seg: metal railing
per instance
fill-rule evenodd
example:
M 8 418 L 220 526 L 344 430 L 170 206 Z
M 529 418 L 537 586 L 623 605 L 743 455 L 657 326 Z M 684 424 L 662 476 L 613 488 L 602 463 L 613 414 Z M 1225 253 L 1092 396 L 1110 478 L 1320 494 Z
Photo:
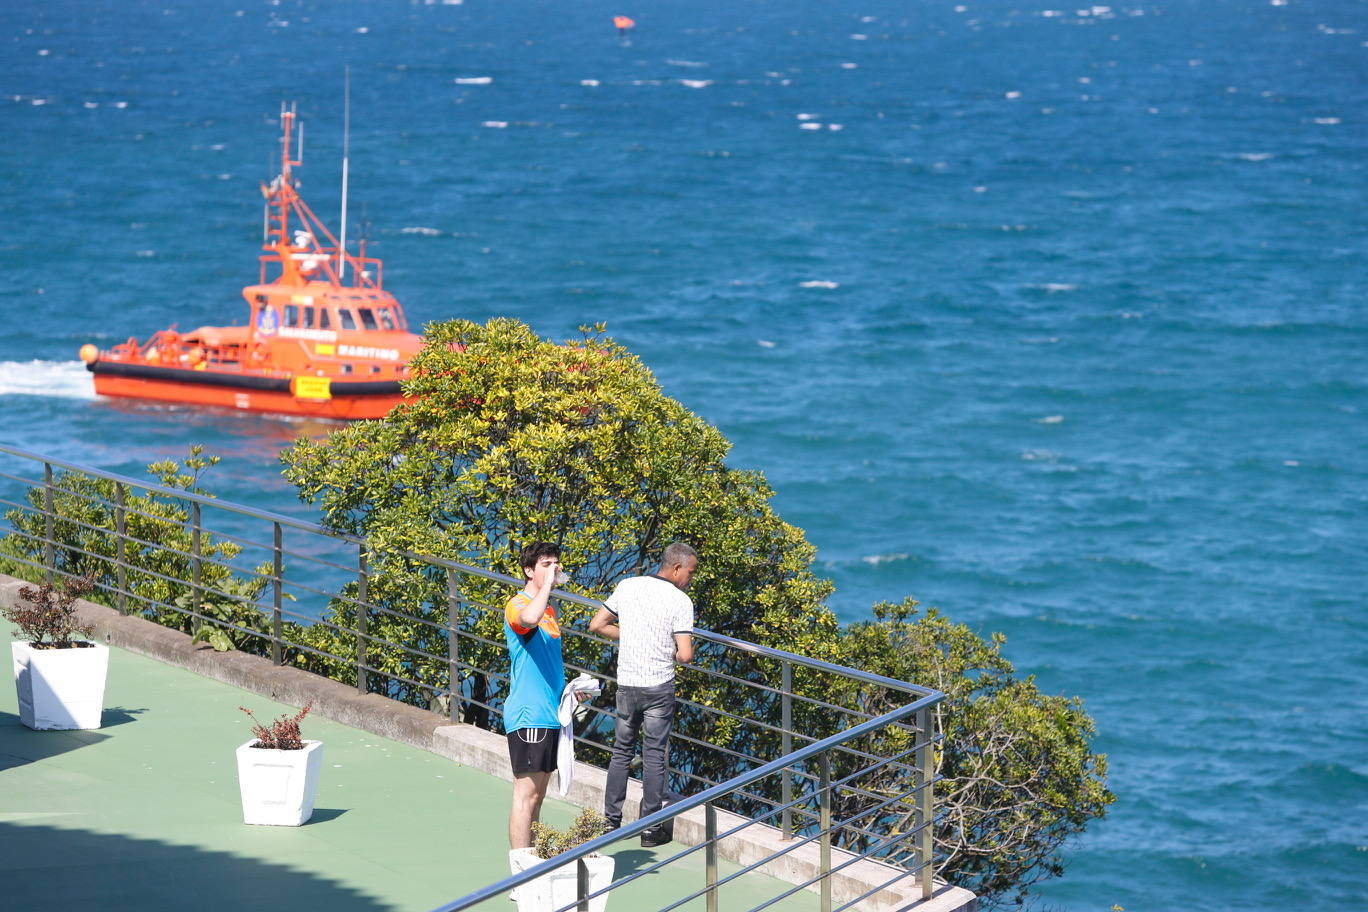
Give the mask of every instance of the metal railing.
M 351 683 L 362 693 L 379 693 L 488 727 L 501 712 L 506 663 L 501 604 L 523 581 L 488 570 L 401 549 L 378 550 L 361 537 L 166 484 L 153 484 L 0 444 L 0 473 L 0 500 L 12 529 L 0 548 L 0 564 L 17 575 L 47 579 L 91 577 L 101 598 L 122 613 L 143 616 L 202 638 Z M 895 866 L 896 880 L 915 875 L 925 897 L 930 895 L 933 873 L 933 707 L 945 695 L 927 688 L 698 629 L 696 659 L 679 673 L 677 717 L 670 745 L 672 791 L 691 795 L 617 833 L 622 838 L 701 806 L 712 821 L 718 808 L 775 828 L 790 850 L 812 842 L 850 854 L 846 864 L 868 857 Z M 595 674 L 610 683 L 603 704 L 611 705 L 613 646 L 572 623 L 602 606 L 597 600 L 559 589 L 567 669 Z M 612 710 L 587 703 L 576 745 L 579 759 L 605 766 L 613 728 Z M 465 908 L 537 876 L 541 866 L 445 908 Z M 698 848 L 711 858 L 728 834 L 708 833 Z M 614 840 L 605 837 L 563 857 L 573 861 Z M 813 883 L 829 892 L 832 868 L 825 862 Z
M 868 807 L 853 817 L 879 813 L 890 804 L 916 796 L 923 809 L 915 825 L 905 833 L 885 836 L 885 842 L 907 837 L 924 843 L 928 860 L 919 866 L 892 870 L 892 875 L 836 906 L 832 886 L 833 875 L 875 854 L 873 850 L 857 853 L 843 852 L 841 862 L 833 864 L 833 835 L 855 818 L 835 819 L 836 793 L 863 775 L 875 772 L 897 758 L 885 758 L 840 779 L 833 778 L 832 758 L 846 743 L 889 726 L 913 719 L 925 734 L 904 753 L 918 756 L 917 762 L 929 765 L 935 739 L 931 732 L 932 708 L 942 697 L 934 694 L 809 745 L 736 778 L 674 802 L 662 810 L 582 844 L 548 860 L 435 909 L 433 912 L 454 912 L 479 907 L 569 865 L 576 865 L 577 880 L 575 901 L 543 912 L 566 912 L 588 908 L 591 901 L 617 891 L 628 891 L 634 883 L 702 852 L 704 856 L 702 883 L 696 890 L 657 910 L 667 912 L 703 897 L 708 912 L 719 910 L 721 892 L 728 884 L 810 844 L 818 845 L 819 859 L 814 875 L 749 908 L 753 912 L 774 907 L 800 890 L 816 887 L 822 912 L 836 912 L 850 908 L 905 879 L 917 876 L 923 898 L 930 897 L 933 880 L 929 858 L 931 834 L 930 780 L 921 778 L 903 793 L 886 797 L 883 806 Z M 721 843 L 744 830 L 771 820 L 781 808 L 755 819 L 746 819 L 727 830 L 718 830 L 718 808 L 727 797 L 766 778 L 779 776 L 796 764 L 813 764 L 819 769 L 819 783 L 812 795 L 820 822 L 815 831 L 786 842 L 780 849 L 721 878 L 717 861 Z M 591 892 L 584 860 L 653 827 L 665 825 L 700 807 L 704 809 L 704 835 L 698 843 L 617 879 Z

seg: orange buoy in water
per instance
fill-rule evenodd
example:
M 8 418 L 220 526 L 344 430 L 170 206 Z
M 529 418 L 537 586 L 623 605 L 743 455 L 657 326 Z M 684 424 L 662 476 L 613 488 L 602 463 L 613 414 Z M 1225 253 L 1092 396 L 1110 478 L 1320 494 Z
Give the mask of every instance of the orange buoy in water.
M 627 30 L 634 28 L 635 24 L 634 20 L 626 16 L 618 15 L 613 17 L 614 26 L 619 30 L 619 34 L 625 34 Z
M 79 356 L 82 361 L 88 364 L 94 364 L 99 358 L 99 350 L 97 346 L 88 342 L 79 349 Z

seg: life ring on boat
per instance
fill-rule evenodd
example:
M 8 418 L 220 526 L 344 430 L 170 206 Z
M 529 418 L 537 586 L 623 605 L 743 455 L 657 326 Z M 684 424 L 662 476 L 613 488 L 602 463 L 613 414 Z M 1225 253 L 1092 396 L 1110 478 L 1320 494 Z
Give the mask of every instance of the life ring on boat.
M 254 343 L 249 355 L 250 361 L 254 364 L 260 365 L 268 361 L 270 354 L 270 350 L 268 344 L 262 341 L 258 341 Z

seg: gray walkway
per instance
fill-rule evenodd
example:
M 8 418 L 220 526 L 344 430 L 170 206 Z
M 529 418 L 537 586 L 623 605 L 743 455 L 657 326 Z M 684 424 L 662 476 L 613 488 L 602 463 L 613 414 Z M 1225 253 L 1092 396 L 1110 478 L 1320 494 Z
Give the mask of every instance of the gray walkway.
M 0 868 L 5 908 L 40 910 L 217 910 L 267 908 L 353 912 L 430 909 L 507 875 L 507 783 L 419 749 L 315 717 L 304 720 L 305 736 L 325 741 L 323 771 L 314 818 L 297 829 L 242 824 L 233 750 L 250 738 L 249 721 L 237 706 L 251 707 L 262 721 L 292 709 L 239 689 L 114 647 L 102 730 L 86 732 L 33 732 L 19 724 L 13 684 L 0 684 Z M 643 912 L 664 907 L 702 884 L 702 860 L 698 855 L 611 897 L 610 911 Z M 787 890 L 789 885 L 758 875 L 746 875 L 722 893 L 722 909 L 746 910 Z M 659 854 L 626 842 L 614 855 L 619 876 L 642 867 Z M 578 809 L 549 798 L 543 817 L 557 826 L 567 825 Z M 807 892 L 771 907 L 782 910 L 816 908 L 817 897 Z M 504 912 L 514 905 L 502 898 L 482 908 Z M 680 908 L 702 909 L 701 899 Z M 724 877 L 736 868 L 723 864 Z

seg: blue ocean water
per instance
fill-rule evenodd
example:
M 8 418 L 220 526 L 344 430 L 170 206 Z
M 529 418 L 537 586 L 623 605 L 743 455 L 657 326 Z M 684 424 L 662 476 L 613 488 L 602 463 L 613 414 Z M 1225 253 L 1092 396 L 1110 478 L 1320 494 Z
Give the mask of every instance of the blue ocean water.
M 226 457 L 209 479 L 220 495 L 307 517 L 276 473 L 275 454 L 295 436 L 327 428 L 271 418 L 120 405 L 94 399 L 74 353 L 81 344 L 241 318 L 240 287 L 255 279 L 261 181 L 274 174 L 279 103 L 297 100 L 306 126 L 303 194 L 336 227 L 344 66 L 352 71 L 351 211 L 413 321 L 514 316 L 555 338 L 596 320 L 643 357 L 668 390 L 734 440 L 733 463 L 767 473 L 783 516 L 808 531 L 844 619 L 866 617 L 871 603 L 913 595 L 982 631 L 1005 631 L 1008 657 L 1049 691 L 1085 698 L 1119 798 L 1110 816 L 1066 849 L 1067 875 L 1038 889 L 1044 909 L 1361 908 L 1368 890 L 1368 627 L 1361 588 L 1368 571 L 1368 319 L 1365 315 L 1368 6 L 1360 0 L 1152 0 L 1087 8 L 1008 0 L 922 3 L 712 0 L 642 4 L 372 0 L 48 0 L 0 6 L 5 48 L 0 60 L 0 313 L 0 440 L 51 455 L 131 473 L 196 441 Z M 610 26 L 618 12 L 639 22 L 626 42 Z

